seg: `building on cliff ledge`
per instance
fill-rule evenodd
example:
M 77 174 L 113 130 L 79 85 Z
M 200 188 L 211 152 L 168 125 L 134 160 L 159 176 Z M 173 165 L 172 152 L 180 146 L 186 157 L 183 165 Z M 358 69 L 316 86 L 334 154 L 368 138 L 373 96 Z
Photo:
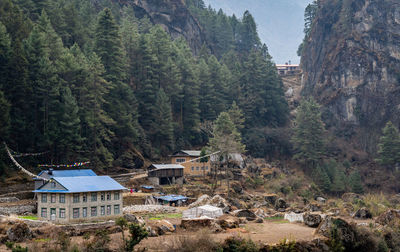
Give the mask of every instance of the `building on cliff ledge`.
M 291 64 L 285 63 L 287 64 L 277 64 L 276 66 L 278 73 L 278 75 L 282 76 L 289 75 L 299 74 L 300 72 L 300 66 L 297 64 Z
M 41 186 L 32 192 L 37 193 L 38 205 L 37 211 L 39 220 L 47 220 L 61 223 L 70 222 L 76 222 L 89 221 L 103 219 L 110 219 L 122 215 L 122 192 L 125 188 L 109 176 L 76 176 L 72 177 L 55 177 L 51 178 Z

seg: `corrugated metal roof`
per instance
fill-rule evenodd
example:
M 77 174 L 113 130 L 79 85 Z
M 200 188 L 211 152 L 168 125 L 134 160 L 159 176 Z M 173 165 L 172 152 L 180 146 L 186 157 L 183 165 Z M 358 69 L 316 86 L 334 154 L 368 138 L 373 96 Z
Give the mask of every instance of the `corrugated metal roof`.
M 109 176 L 77 176 L 75 177 L 58 177 L 52 178 L 59 183 L 67 189 L 67 191 L 63 190 L 57 191 L 58 192 L 68 193 L 85 192 L 108 191 L 118 190 L 122 190 L 127 189 L 121 185 Z M 41 192 L 54 191 L 52 190 L 44 190 L 38 189 L 33 192 Z
M 180 195 L 167 195 L 163 196 L 157 196 L 154 198 L 159 199 L 164 201 L 168 201 L 168 202 L 172 201 L 176 201 L 180 200 L 184 201 L 188 199 L 187 197 Z
M 194 150 L 182 150 L 178 151 L 171 155 L 171 156 L 175 157 L 186 156 L 199 157 L 201 152 L 202 151 Z
M 97 174 L 92 171 L 94 170 L 88 169 L 77 169 L 75 170 L 54 170 L 52 171 L 52 175 L 48 175 L 51 177 L 70 177 L 87 176 L 97 176 Z M 44 173 L 49 173 L 49 170 L 45 170 L 47 171 L 42 171 L 37 175 L 39 176 Z
M 151 165 L 157 169 L 184 169 L 184 167 L 182 165 L 178 164 L 153 164 Z
M 189 155 L 190 156 L 194 156 L 199 157 L 201 153 L 201 151 L 195 150 L 183 150 L 181 151 Z

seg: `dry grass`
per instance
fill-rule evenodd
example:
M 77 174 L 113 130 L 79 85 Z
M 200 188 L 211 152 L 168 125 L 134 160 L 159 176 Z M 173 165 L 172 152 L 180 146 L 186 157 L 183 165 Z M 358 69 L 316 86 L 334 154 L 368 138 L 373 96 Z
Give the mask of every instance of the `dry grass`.
M 167 246 L 167 251 L 175 252 L 196 252 L 211 251 L 215 251 L 218 247 L 218 243 L 213 240 L 211 233 L 209 230 L 204 229 L 199 231 L 195 235 L 179 236 L 173 238 L 171 244 Z

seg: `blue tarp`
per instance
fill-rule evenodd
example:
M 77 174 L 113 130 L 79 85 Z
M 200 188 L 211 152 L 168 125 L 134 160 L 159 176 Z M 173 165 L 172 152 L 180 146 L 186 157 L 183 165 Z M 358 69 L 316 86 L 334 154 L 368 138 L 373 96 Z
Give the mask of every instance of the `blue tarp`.
M 78 177 L 58 177 L 52 178 L 68 190 L 66 191 L 62 190 L 57 192 L 69 193 L 86 192 L 108 191 L 121 190 L 127 189 L 121 185 L 109 176 L 82 176 Z M 39 189 L 32 192 L 46 192 L 50 190 L 43 190 Z
M 142 184 L 141 188 L 147 189 L 150 190 L 155 188 L 153 186 L 143 185 Z
M 186 201 L 188 198 L 184 196 L 180 195 L 166 195 L 164 196 L 158 196 L 157 198 L 157 196 L 154 198 L 161 200 L 171 202 L 180 200 L 182 201 Z

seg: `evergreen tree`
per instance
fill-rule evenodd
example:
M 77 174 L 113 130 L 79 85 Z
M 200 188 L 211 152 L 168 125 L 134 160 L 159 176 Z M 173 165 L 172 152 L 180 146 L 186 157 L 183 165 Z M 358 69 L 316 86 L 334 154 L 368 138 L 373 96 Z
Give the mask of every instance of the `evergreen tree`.
M 244 124 L 245 120 L 244 116 L 241 110 L 237 105 L 235 101 L 232 104 L 231 108 L 228 111 L 228 113 L 232 122 L 233 122 L 238 130 L 242 130 L 244 128 Z
M 324 167 L 322 167 L 318 165 L 316 168 L 314 175 L 315 175 L 314 179 L 319 187 L 325 192 L 327 193 L 330 191 L 331 187 L 331 180 L 328 175 Z
M 114 140 L 114 149 L 117 155 L 121 155 L 126 151 L 126 147 L 134 142 L 137 138 L 138 133 L 136 129 L 137 123 L 136 100 L 132 89 L 126 83 L 126 60 L 118 27 L 113 17 L 110 9 L 106 8 L 99 15 L 98 22 L 96 28 L 95 51 L 100 58 L 105 69 L 104 77 L 112 86 L 107 98 L 108 101 L 106 109 L 116 123 L 114 124 L 113 129 L 117 137 Z
M 344 173 L 342 169 L 335 168 L 335 172 L 332 181 L 330 191 L 334 193 L 339 194 L 345 192 L 346 188 L 346 178 Z
M 354 172 L 350 174 L 349 181 L 351 187 L 351 191 L 355 193 L 362 194 L 364 191 L 360 174 L 358 171 L 354 171 Z
M 154 128 L 154 132 L 151 132 L 151 138 L 152 142 L 156 148 L 160 149 L 161 156 L 165 156 L 172 151 L 174 147 L 173 142 L 174 137 L 173 136 L 173 124 L 171 110 L 170 102 L 167 95 L 162 88 L 158 92 L 156 98 L 155 108 L 154 123 L 158 126 Z
M 311 98 L 303 100 L 299 106 L 295 122 L 294 135 L 292 139 L 296 153 L 294 158 L 314 168 L 321 159 L 324 153 L 324 143 L 323 136 L 324 130 L 324 125 L 321 119 L 321 114 L 319 105 Z
M 380 164 L 390 166 L 394 166 L 400 162 L 400 137 L 399 130 L 394 126 L 392 122 L 389 121 L 386 125 L 383 130 L 383 135 L 380 139 L 378 146 L 378 158 L 376 159 Z
M 61 91 L 61 108 L 59 117 L 60 119 L 58 127 L 59 131 L 57 135 L 58 144 L 57 144 L 58 152 L 64 157 L 60 157 L 59 160 L 66 161 L 75 159 L 77 151 L 81 149 L 82 143 L 82 139 L 80 133 L 80 128 L 79 109 L 76 101 L 68 87 L 64 87 Z
M 257 27 L 253 17 L 252 16 L 249 11 L 245 11 L 242 18 L 242 23 L 239 27 L 238 34 L 238 48 L 239 52 L 244 53 L 248 53 L 254 49 L 258 49 L 261 47 L 261 43 L 257 33 Z

